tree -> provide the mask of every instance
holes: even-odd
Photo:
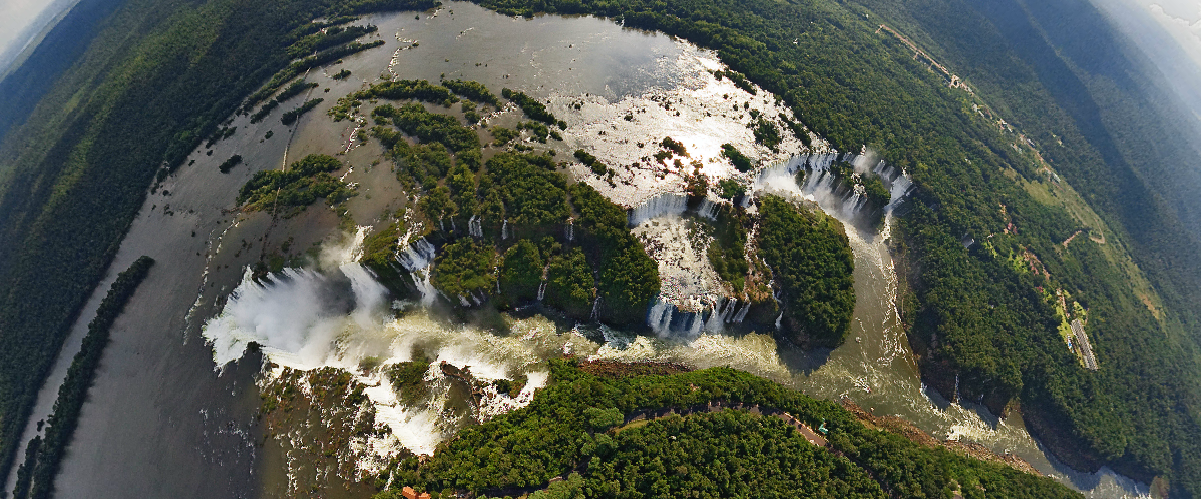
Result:
[[[500,276],[501,291],[505,302],[512,304],[535,300],[538,296],[538,290],[541,285],[544,265],[544,261],[537,246],[526,239],[521,239],[507,250],[504,256]]]

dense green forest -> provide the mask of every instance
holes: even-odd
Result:
[[[669,4],[639,0],[480,0],[486,6],[515,16],[546,12],[599,14],[634,28],[657,29],[716,50],[736,74],[780,96],[804,125],[846,152],[869,146],[914,177],[916,189],[897,228],[896,246],[916,301],[903,312],[928,382],[947,395],[958,378],[960,395],[999,410],[1018,400],[1031,430],[1073,466],[1092,468],[1105,464],[1144,481],[1157,474],[1170,478],[1174,494],[1201,495],[1201,402],[1195,310],[1201,310],[1197,247],[1168,208],[1143,182],[1152,164],[1171,157],[1130,158],[1140,141],[1088,124],[1121,122],[1097,104],[1098,97],[1124,95],[1082,83],[1079,70],[1095,66],[1066,64],[1020,12],[1069,6],[1067,0],[1041,4],[925,0],[903,8],[886,0],[833,3],[816,0],[686,0]],[[12,465],[16,440],[41,381],[76,315],[102,275],[155,176],[164,176],[238,108],[247,113],[306,70],[371,45],[341,44],[294,61],[289,50],[321,28],[309,20],[371,10],[428,7],[431,2],[291,0],[281,2],[129,0],[107,19],[95,42],[22,127],[8,134],[0,155],[12,168],[0,201],[0,290],[0,451],[0,472]],[[426,217],[464,231],[472,214],[482,218],[490,241],[541,241],[571,216],[606,319],[634,321],[657,288],[654,264],[625,227],[625,213],[595,192],[536,174],[528,181],[558,189],[529,202],[505,198],[508,189],[477,154],[479,141],[411,103],[382,118],[424,143],[404,146],[398,163],[424,192]],[[1055,331],[1063,321],[1055,303],[1060,290],[1087,309],[1100,371],[1083,370]],[[876,23],[882,15],[955,66],[968,69],[983,101],[954,88]],[[1106,227],[1097,227],[1051,193],[1067,192],[1056,176],[1061,174],[1099,214]],[[552,173],[552,158],[507,153],[498,168]],[[1006,117],[1040,145],[1041,157],[972,106],[981,104]],[[1151,284],[1138,289],[1119,259],[1132,256]],[[517,215],[557,220],[548,235],[514,221]],[[510,96],[540,123],[553,124],[530,99]],[[1102,237],[1063,242],[1081,229],[1105,230]],[[560,254],[574,261],[576,246],[566,243]],[[516,238],[500,234],[507,218]],[[1044,157],[1059,174],[1043,169]]]
[[[105,347],[109,340],[110,328],[154,263],[152,258],[143,255],[127,269],[118,275],[88,326],[88,331],[82,342],[81,349],[74,357],[65,379],[59,389],[52,413],[47,422],[44,436],[35,437],[29,444],[24,461],[18,470],[13,499],[49,499],[53,494],[53,482],[74,432],[90,386],[93,380]]]
[[[999,497],[1018,498],[1081,496],[1053,480],[955,454],[941,447],[924,447],[894,433],[865,427],[849,412],[829,401],[818,401],[770,381],[725,367],[667,375],[598,375],[574,358],[550,361],[551,385],[540,390],[530,405],[461,432],[453,439],[439,445],[431,459],[406,458],[380,474],[381,485],[390,478],[393,487],[410,486],[446,498],[464,492],[481,497],[512,497],[544,489],[537,497],[948,497],[957,491],[967,498]],[[782,420],[767,413],[783,411],[811,428],[827,428],[830,447],[817,448]],[[755,406],[763,415],[727,408],[710,413],[709,403]],[[398,491],[383,491],[377,498],[399,497]],[[693,414],[667,415],[667,409]]]
[[[344,182],[329,174],[343,165],[335,158],[325,155],[313,154],[293,163],[283,170],[260,170],[241,189],[237,198],[238,205],[249,211],[269,211],[273,214],[278,214],[281,208],[285,217],[311,204],[321,198],[326,198],[328,205],[334,205],[355,194]]]
[[[1064,203],[1034,197],[1039,191],[1060,190],[1032,150],[1016,145],[1020,138],[971,108],[974,99],[915,58],[906,45],[878,27],[862,9],[813,0],[791,2],[700,0],[663,4],[640,0],[481,0],[482,5],[513,15],[529,16],[536,12],[589,13],[610,17],[628,27],[661,30],[717,51],[725,63],[791,106],[799,121],[842,151],[855,151],[866,145],[912,175],[916,187],[899,222],[897,243],[914,295],[904,317],[928,383],[950,397],[957,378],[960,397],[983,402],[997,412],[1018,400],[1033,430],[1067,463],[1092,470],[1104,463],[1143,481],[1157,475],[1170,478],[1173,493],[1201,494],[1201,400],[1195,337],[1188,318],[1199,295],[1188,281],[1198,272],[1159,273],[1156,269],[1194,269],[1196,246],[1173,229],[1179,224],[1155,205],[1136,178],[1107,172],[1103,156],[1084,139],[1057,150],[1053,163],[1103,212],[1116,243],[1127,247],[1161,292],[1175,297],[1172,316],[1157,320],[1113,249],[1091,239],[1080,239],[1066,247],[1061,243],[1085,226]],[[1089,335],[1095,337],[1101,370],[1094,372],[1082,368],[1056,332],[1061,319],[1053,305],[1058,290],[1063,290],[1089,310]],[[1037,101],[1030,109],[1051,117],[1063,115],[1054,101]],[[1068,140],[1081,136],[1068,120],[1057,131]],[[952,32],[990,32],[979,24],[965,23]],[[1038,84],[1027,80],[1015,94]],[[1140,216],[1114,216],[1124,211],[1135,210]]]
[[[441,248],[430,281],[453,305],[476,306],[488,301],[505,309],[538,300],[542,289],[543,303],[579,320],[594,317],[610,323],[640,327],[649,305],[659,291],[658,267],[627,227],[626,211],[584,184],[569,184],[561,163],[548,153],[517,152],[517,130],[492,128],[492,135],[508,137],[493,143],[486,162],[477,131],[471,128],[470,106],[464,108],[464,117],[431,113],[421,101],[449,106],[464,97],[493,105],[499,101],[479,83],[455,80],[446,86],[420,81],[401,80],[378,84],[345,98],[328,114],[336,120],[346,119],[368,99],[378,100],[370,114],[376,125],[371,132],[387,150],[401,183],[420,196],[416,206],[430,232],[425,237]],[[364,262],[396,292],[406,294],[415,291],[392,256],[399,248],[374,242],[393,240],[400,220],[389,223],[386,237],[373,235]],[[548,112],[545,105],[521,93],[506,90],[502,95],[519,103],[529,118],[552,124],[562,122]],[[540,123],[525,122],[519,130],[528,130],[534,140],[544,140],[556,134]],[[573,225],[569,240],[567,225]]]
[[[841,223],[817,209],[799,210],[790,203],[776,196],[767,196],[761,199],[761,217],[757,243],[762,256],[771,267],[775,278],[779,281],[784,314],[780,331],[799,344],[832,347],[840,345],[848,333],[855,302],[855,294],[853,284],[853,258],[849,242]]]
[[[18,438],[39,388],[75,318],[107,268],[154,179],[163,177],[239,108],[244,99],[290,63],[288,48],[305,34],[313,19],[337,17],[382,9],[424,9],[436,4],[428,0],[286,0],[278,3],[243,0],[182,1],[168,0],[127,0],[99,22],[100,29],[89,47],[51,87],[31,114],[7,134],[0,148],[5,174],[0,195],[0,296],[0,453],[0,473],[11,469]],[[364,47],[346,44],[327,49],[345,54]]]

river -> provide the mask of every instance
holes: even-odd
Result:
[[[361,185],[350,207],[354,223],[365,228],[406,204],[387,168],[373,163],[381,155],[378,146],[352,141],[355,123],[335,123],[324,115],[336,99],[387,73],[410,79],[459,78],[484,82],[496,93],[506,86],[552,102],[551,110],[568,123],[564,143],[551,146],[564,153],[583,146],[618,159],[637,154],[636,142],[669,134],[680,138],[714,176],[731,175],[715,158],[718,144],[730,142],[770,164],[803,152],[790,142],[776,155],[757,149],[739,113],[713,114],[730,106],[719,95],[739,96],[731,83],[711,81],[717,55],[665,35],[628,29],[591,17],[542,16],[514,20],[465,2],[449,2],[436,12],[368,15],[386,45],[344,59],[352,77],[335,82],[326,70],[310,72],[309,79],[322,85],[312,93],[326,100],[292,127],[281,127],[275,114],[257,125],[235,117],[238,133],[209,150],[201,148],[147,200],[120,249],[111,275],[145,253],[159,262],[118,320],[56,486],[61,497],[252,497],[272,494],[279,470],[267,470],[259,450],[257,357],[215,366],[212,348],[203,340],[220,332],[202,330],[224,311],[253,309],[251,299],[269,300],[286,286],[246,282],[242,268],[287,243],[301,252],[323,241],[326,249],[341,243],[338,217],[320,204],[283,223],[265,215],[230,213],[238,189],[256,170],[272,168],[315,152],[331,154],[349,150],[347,180]],[[344,341],[323,355],[296,360],[313,325],[345,311],[319,313],[301,327],[299,347],[273,343],[271,335],[232,323],[223,330],[261,340],[269,357],[280,364],[354,366],[359,357],[376,356],[395,362],[409,359],[416,343],[435,359],[469,366],[484,379],[529,374],[532,388],[540,381],[540,360],[564,351],[617,360],[672,360],[700,367],[728,365],[770,378],[814,396],[835,401],[845,396],[878,415],[899,415],[938,437],[978,442],[1000,453],[1012,452],[1058,480],[1098,498],[1146,496],[1147,487],[1105,470],[1094,474],[1074,472],[1059,464],[1027,433],[1018,415],[1000,420],[979,406],[949,403],[924,388],[895,309],[896,277],[885,243],[890,230],[887,222],[881,234],[848,230],[854,252],[856,303],[850,341],[831,351],[803,352],[761,333],[703,333],[693,338],[649,338],[589,325],[570,326],[541,317],[507,318],[510,330],[502,335],[473,326],[446,324],[418,307],[399,314],[369,299],[374,292],[350,260],[325,269],[358,283],[351,317],[363,310],[371,315],[358,328],[360,341]],[[393,422],[402,443],[423,451],[448,434],[425,414],[395,404],[378,391],[368,394],[383,402],[380,417]],[[628,182],[602,192],[631,207],[655,193],[679,188],[678,176],[656,176],[631,167]],[[217,165],[236,152],[247,160],[228,175],[219,174]],[[762,92],[741,100],[767,111],[774,101]],[[655,115],[664,99],[672,100],[683,114]],[[71,346],[94,313],[94,305],[80,315]],[[57,383],[52,377],[38,404],[43,412]],[[760,187],[808,196],[793,184]],[[632,122],[621,117],[636,109],[649,110]],[[113,275],[92,296],[96,303]],[[515,120],[511,112],[495,121]]]

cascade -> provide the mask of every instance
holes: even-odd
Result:
[[[435,247],[422,237],[410,245],[396,255],[398,260],[405,269],[410,272],[426,268],[434,258],[435,254]]]
[[[632,209],[628,216],[629,226],[637,226],[653,218],[668,215],[682,215],[687,209],[687,197],[677,193],[662,193],[648,199],[642,204]]]
[[[409,245],[402,251],[397,253],[396,257],[405,270],[409,272],[418,291],[421,295],[421,303],[424,307],[433,304],[436,291],[431,282],[429,267],[435,256],[435,247],[424,238],[421,238]]]
[[[572,219],[569,219],[566,229],[566,241],[573,241],[574,236],[573,221]]]
[[[482,221],[478,215],[474,215],[469,221],[469,232],[472,237],[481,238],[483,237],[482,225]]]
[[[727,300],[722,299],[712,305],[709,316],[704,326],[705,330],[710,332],[719,333],[724,330],[722,303]]]
[[[503,220],[501,235],[502,240],[508,239],[507,238],[507,218]]]
[[[746,302],[748,303],[742,306],[742,310],[738,310],[740,312],[734,315],[734,323],[742,323],[742,319],[746,319],[748,311],[751,311],[751,302]]]
[[[911,189],[912,181],[907,175],[881,161],[872,166],[868,155],[827,153],[799,155],[781,163],[763,168],[759,173],[756,183],[756,190],[800,197],[815,202],[827,213],[845,221],[855,218],[868,206],[863,186],[844,183],[829,171],[834,162],[840,159],[851,164],[855,175],[877,175],[890,193],[890,200],[885,209],[889,213]],[[796,176],[802,170],[805,174],[797,186]]]
[[[697,214],[700,216],[710,220],[715,220],[719,209],[720,205],[707,198],[704,198],[697,210]]]
[[[726,309],[722,312],[721,317],[723,323],[730,323],[733,319],[733,314],[735,313],[738,302],[738,299],[730,299],[727,304]]]
[[[954,400],[951,402],[958,402],[959,398],[958,388],[959,384],[959,375],[956,373],[955,378],[953,392],[953,396]]]
[[[430,274],[427,268],[423,268],[410,274],[421,296],[420,304],[426,308],[432,305],[438,292],[432,284]]]
[[[594,302],[590,316],[590,318],[594,320],[597,318],[599,301],[600,301],[600,297],[598,296],[594,301]]]
[[[537,301],[542,302],[544,298],[545,291],[546,285],[546,280],[540,283],[537,294]]]
[[[675,307],[667,303],[660,297],[656,297],[655,301],[648,312],[647,323],[650,328],[660,337],[667,336],[673,311]]]

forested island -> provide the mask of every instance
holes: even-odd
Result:
[[[543,389],[529,406],[460,433],[457,438],[440,446],[430,459],[405,458],[380,476],[380,483],[392,483],[392,488],[374,496],[378,499],[400,498],[404,486],[436,497],[455,497],[464,493],[477,497],[537,497],[541,498],[689,496],[698,497],[944,497],[1082,497],[1056,482],[1001,465],[959,455],[944,448],[923,446],[892,432],[865,427],[853,414],[832,402],[817,401],[769,381],[725,367],[690,372],[677,366],[659,374],[637,365],[615,367],[567,358],[549,361],[553,385]]]

